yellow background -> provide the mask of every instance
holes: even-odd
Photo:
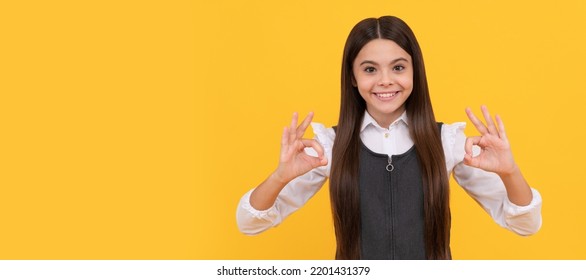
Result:
[[[529,182],[543,194],[543,227],[539,233],[526,239],[500,228],[456,184],[452,184],[452,250],[455,259],[586,259],[586,219],[584,171],[584,125],[586,45],[584,38],[586,5],[584,1],[379,1],[132,1],[3,1],[0,5],[0,259],[331,259],[335,251],[327,185],[303,208],[277,227],[255,237],[243,236],[236,228],[235,211],[240,196],[263,180],[277,165],[281,130],[293,112],[316,112],[315,121],[334,126],[338,117],[341,51],[348,32],[360,19],[390,14],[401,17],[412,27],[422,46],[437,119],[448,123],[465,120],[464,107],[485,104],[504,119],[517,161]]]

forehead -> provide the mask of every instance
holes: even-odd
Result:
[[[403,58],[411,62],[411,56],[395,42],[391,40],[385,39],[374,39],[367,43],[363,47],[359,52],[354,62],[360,63],[367,60],[382,64],[394,61],[399,58]]]

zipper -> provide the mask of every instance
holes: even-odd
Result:
[[[392,172],[394,170],[394,166],[392,164],[392,158],[390,155],[388,158],[388,166],[387,164],[386,169],[388,172]]]
[[[391,254],[390,259],[395,259],[395,250],[394,229],[394,215],[395,213],[393,197],[394,197],[393,190],[393,180],[392,171],[394,170],[394,166],[392,164],[392,158],[390,155],[388,158],[388,164],[386,167],[389,183],[389,197],[390,201],[389,206],[389,212],[390,234],[390,250]]]

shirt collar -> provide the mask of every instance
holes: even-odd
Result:
[[[390,129],[388,128],[382,128],[370,114],[365,109],[365,113],[362,122],[360,130],[360,133],[370,125],[374,126],[375,128],[384,129]],[[401,122],[407,125],[409,124],[406,112],[405,110],[391,125],[391,126],[396,123]]]

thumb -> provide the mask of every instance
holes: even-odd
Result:
[[[327,159],[325,156],[318,157],[308,156],[307,157],[312,167],[314,168],[327,165],[328,160]]]
[[[466,153],[464,156],[464,164],[468,165],[469,166],[478,168],[480,165],[480,160],[479,156],[474,157],[470,154]]]

